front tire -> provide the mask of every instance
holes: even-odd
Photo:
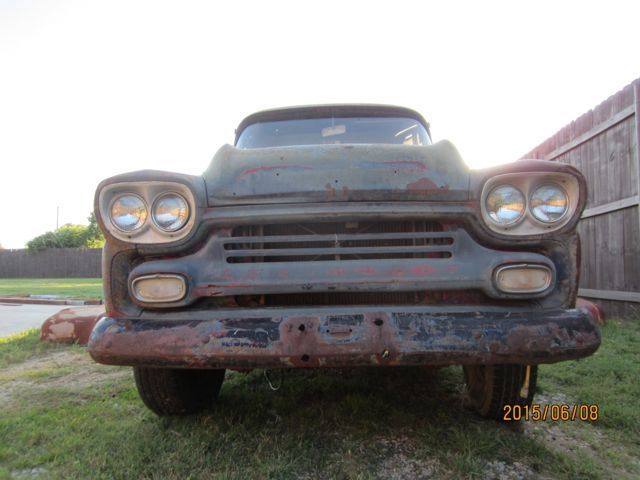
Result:
[[[134,367],[134,376],[139,395],[148,408],[160,416],[186,415],[196,413],[205,409],[210,406],[218,395],[225,375],[225,369],[207,370],[138,367]]]
[[[463,367],[466,384],[466,390],[465,405],[471,408],[483,417],[498,420],[503,420],[506,406],[518,405],[522,407],[531,405],[535,393],[537,376],[537,366],[519,365],[474,365]]]

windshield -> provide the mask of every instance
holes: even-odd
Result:
[[[257,148],[287,146],[332,144],[388,144],[427,145],[431,143],[427,130],[421,123],[412,118],[378,117],[330,117],[326,118],[300,119],[280,121],[273,121],[251,124],[243,130],[237,141],[237,147],[244,148]]]

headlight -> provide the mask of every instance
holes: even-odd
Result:
[[[555,185],[544,185],[537,188],[530,197],[530,210],[534,217],[538,220],[545,223],[551,223],[556,222],[561,219],[568,210],[569,204],[567,195],[563,189]]]
[[[187,201],[180,195],[173,193],[167,193],[159,197],[154,203],[152,211],[152,218],[156,226],[162,230],[168,232],[173,232],[178,230],[184,226],[189,218],[189,209]]]
[[[500,225],[508,225],[516,223],[521,219],[525,212],[525,197],[518,189],[510,185],[500,185],[492,190],[486,198],[485,206],[488,216],[495,222]]]
[[[137,195],[131,194],[125,194],[116,198],[111,205],[110,212],[111,221],[116,228],[124,232],[132,232],[142,227],[147,219],[147,208],[142,198]]]

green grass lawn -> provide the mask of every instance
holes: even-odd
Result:
[[[94,278],[36,279],[0,279],[0,296],[26,294],[44,294],[57,295],[81,299],[98,299],[102,297],[102,278]]]
[[[601,407],[601,419],[595,422],[525,422],[507,425],[481,419],[462,407],[462,376],[459,367],[441,369],[409,368],[287,371],[280,391],[270,391],[259,369],[248,374],[228,372],[217,406],[208,413],[187,418],[160,419],[145,408],[137,395],[130,369],[93,364],[82,347],[38,343],[36,330],[0,342],[0,478],[244,478],[305,479],[323,478],[356,479],[381,478],[637,478],[640,474],[640,381],[640,323],[609,322],[603,330],[603,347],[588,359],[540,367],[540,391],[535,401],[545,403],[598,403]]]

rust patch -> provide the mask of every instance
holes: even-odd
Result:
[[[199,297],[207,297],[224,296],[226,293],[226,289],[235,289],[250,288],[250,285],[246,284],[240,284],[237,283],[233,284],[217,285],[213,284],[197,286],[193,287],[193,295]]]
[[[410,191],[428,191],[439,190],[439,186],[430,179],[426,177],[423,177],[416,181],[408,184],[406,188]],[[448,185],[447,188],[448,190]]]
[[[601,306],[586,299],[579,297],[576,301],[576,308],[585,309],[590,313],[599,325],[604,325],[606,318],[605,313]],[[578,262],[579,265],[579,259]]]
[[[329,201],[334,200],[336,196],[336,189],[329,183],[325,184],[326,198]]]
[[[205,286],[198,286],[193,288],[193,295],[200,297],[206,297],[219,296],[223,294],[223,292],[218,286],[214,285],[207,285]]]

